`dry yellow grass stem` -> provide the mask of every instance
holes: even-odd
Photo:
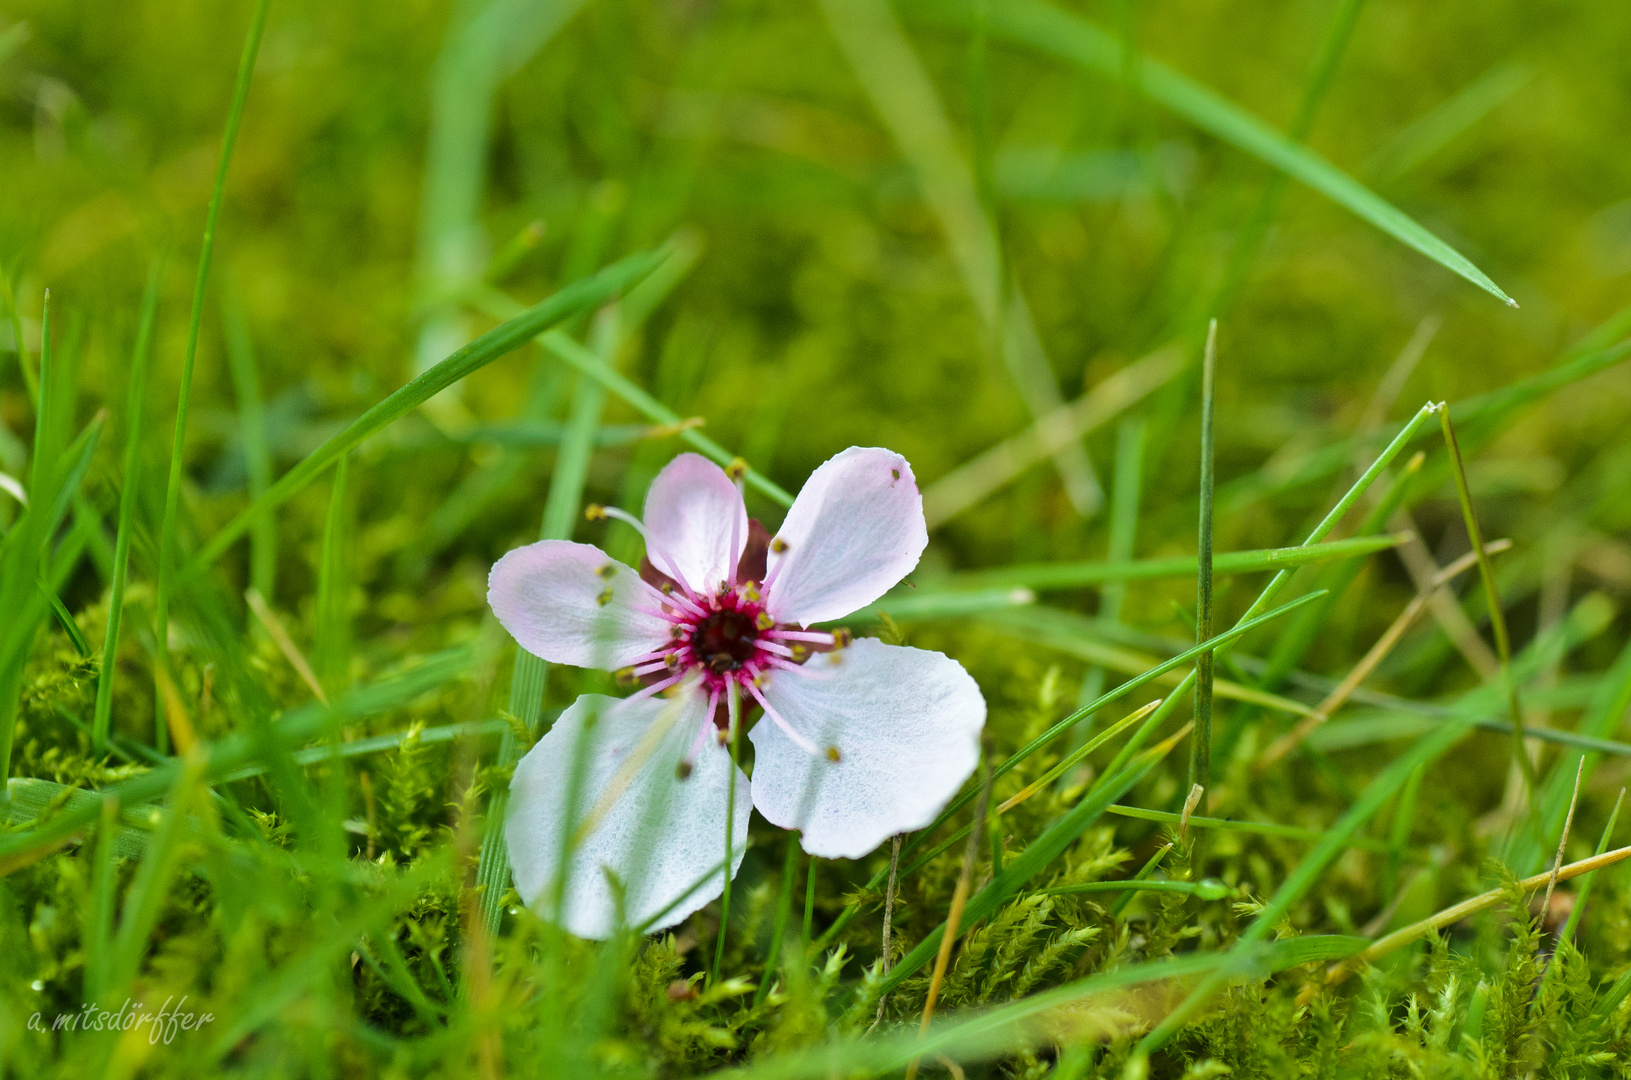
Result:
[[[1292,730],[1271,744],[1260,759],[1257,767],[1259,772],[1277,762],[1303,741],[1309,733],[1342,706],[1392,650],[1434,595],[1455,577],[1478,564],[1478,552],[1470,552],[1437,572],[1411,601],[1342,682],[1309,714]],[[1498,540],[1485,545],[1486,552],[1495,553],[1511,548],[1510,540]]]
[[[1307,1003],[1321,986],[1330,987],[1339,983],[1360,967],[1424,936],[1496,904],[1506,893],[1505,888],[1497,888],[1464,901],[1379,939],[1356,955],[1332,965],[1322,982],[1310,983],[1299,996],[1299,1003]],[[1631,846],[1627,846],[1540,873],[1516,882],[1518,889],[1528,892],[1594,871],[1631,857]]]
[[[290,637],[281,622],[258,591],[252,587],[245,594],[247,603],[251,611],[266,630],[301,679],[312,691],[317,700],[324,705],[329,704],[327,696],[306,659]]]
[[[919,1038],[926,1035],[932,1020],[937,1000],[949,963],[970,889],[973,869],[977,855],[991,789],[991,773],[986,769],[980,794],[976,802],[972,828],[966,845],[960,873],[951,902],[943,935],[940,942],[920,1024]],[[915,1080],[918,1069],[918,1060],[914,1057],[906,1071],[906,1080]]]

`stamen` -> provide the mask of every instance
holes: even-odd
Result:
[[[660,649],[632,658],[627,665],[629,668],[655,660],[661,659],[667,656],[672,655],[671,646]]]
[[[783,657],[792,658],[794,654],[793,650],[776,642],[761,639],[755,643],[758,648]]]
[[[696,598],[665,552],[655,544],[646,528],[640,520],[627,512],[615,507],[592,506],[587,510],[591,520],[597,520],[601,518],[612,518],[624,522],[636,530],[645,541],[648,556],[652,557],[654,562],[660,562],[665,573],[676,582],[684,593],[694,600]]]
[[[627,702],[638,701],[655,695],[678,683],[687,676],[688,672],[682,671],[669,678],[648,686],[621,700]]]
[[[827,645],[837,644],[835,634],[823,632],[773,629],[766,632],[765,636],[783,640],[801,641]]]
[[[684,780],[690,776],[693,770],[695,758],[701,751],[709,730],[713,726],[711,721],[713,705],[717,702],[717,691],[711,697],[709,711],[703,722],[699,727],[697,736],[685,757],[681,759],[676,771],[679,779]]]
[[[822,752],[815,744],[794,730],[788,721],[779,714],[768,702],[759,688],[750,682],[747,686],[749,692],[758,702],[766,715],[798,746],[814,756],[821,756]]]
[[[655,662],[628,669],[631,675],[635,677],[640,677],[657,671],[670,670],[677,666],[678,657],[671,654],[667,660]]]

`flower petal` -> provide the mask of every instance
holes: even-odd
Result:
[[[589,737],[573,831],[582,835],[568,862],[560,919],[569,932],[584,938],[607,938],[617,927],[616,899],[606,873],[614,873],[625,890],[626,923],[634,927],[666,910],[649,929],[661,929],[682,920],[723,892],[723,871],[696,883],[723,858],[731,772],[735,771],[737,786],[733,820],[732,875],[744,855],[751,806],[747,779],[712,738],[705,739],[687,779],[678,779],[676,766],[695,743],[706,709],[706,699],[693,690],[674,698],[615,699],[598,695],[580,696],[516,766],[505,832],[516,888],[529,907],[544,917],[550,917],[572,767],[580,735]]]
[[[662,598],[631,569],[590,545],[550,539],[509,551],[493,567],[489,577],[488,602],[498,619],[523,648],[549,662],[615,670],[667,643],[670,623],[650,612],[659,609]]]
[[[643,517],[650,543],[660,550],[650,556],[657,568],[667,574],[677,573],[693,592],[711,597],[729,577],[747,542],[749,529],[745,507],[738,489],[719,466],[695,453],[683,453],[672,460],[657,476],[647,492]]]
[[[756,751],[752,801],[767,819],[782,827],[802,830],[802,845],[808,853],[829,858],[859,858],[893,834],[927,826],[975,768],[987,708],[977,685],[960,664],[942,654],[859,639],[846,649],[813,657],[799,674],[779,670],[763,689],[770,704],[800,735],[820,748],[835,747],[840,755],[837,763],[799,746],[767,715],[748,732]]]
[[[909,464],[902,456],[886,449],[851,447],[823,463],[807,480],[771,544],[767,609],[778,622],[812,623],[840,618],[876,600],[914,568],[928,542],[922,500]]]

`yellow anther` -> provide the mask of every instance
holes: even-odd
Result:
[[[836,628],[832,633],[833,639],[833,647],[836,649],[842,649],[847,647],[853,643],[853,634],[846,628]]]
[[[601,606],[605,606],[611,602],[614,598],[614,590],[609,587],[600,592],[597,597],[597,603]]]
[[[693,771],[693,766],[691,762],[687,761],[680,761],[676,768],[676,775],[679,780],[687,780]]]
[[[670,633],[671,640],[680,640],[686,633],[685,629],[682,625],[676,624],[671,626]]]
[[[740,480],[744,478],[749,470],[749,466],[745,459],[736,456],[725,468],[726,474],[733,480]]]
[[[743,587],[741,595],[746,600],[750,602],[758,602],[761,598],[761,594],[755,583],[749,582]]]
[[[801,662],[808,657],[810,651],[808,647],[801,643],[793,643],[790,648],[793,660]]]
[[[617,670],[614,674],[615,679],[619,686],[632,686],[637,682],[637,678],[632,667],[626,667]]]
[[[829,762],[838,763],[841,759],[841,755],[839,750],[835,745],[831,745],[826,749],[825,754]]]
[[[604,580],[608,580],[616,574],[617,568],[615,563],[608,563],[595,570],[597,576]]]
[[[789,544],[783,539],[779,537],[773,539],[770,545],[770,550],[778,554],[784,553],[788,550]]]
[[[680,660],[678,653],[670,652],[664,659],[664,666],[670,669],[678,668]]]
[[[603,520],[607,517],[604,507],[598,504],[591,504],[586,505],[584,513],[586,520],[593,521],[598,521]]]
[[[665,580],[659,585],[659,589],[664,595],[668,595],[672,593],[674,586],[672,581]]]
[[[775,624],[773,618],[769,616],[767,612],[761,611],[755,619],[755,625],[758,630],[763,631],[771,629]]]

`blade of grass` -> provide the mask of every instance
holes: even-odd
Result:
[[[1109,560],[1101,562],[1027,564],[961,573],[948,578],[945,584],[972,588],[1025,587],[1044,591],[1102,585],[1100,612],[1111,589],[1132,581],[1187,577],[1198,573],[1198,555],[1136,560]],[[1394,548],[1405,541],[1402,534],[1362,536],[1301,546],[1214,553],[1213,577],[1295,568],[1306,565],[1354,559]]]
[[[319,555],[315,621],[314,650],[318,664],[317,677],[331,696],[349,683],[351,642],[349,605],[351,587],[346,554],[349,541],[348,517],[352,509],[349,477],[352,454],[341,455],[335,469]]]
[[[260,515],[290,498],[340,457],[420,405],[440,391],[517,348],[547,328],[581,312],[599,306],[650,272],[667,256],[661,249],[631,256],[582,281],[576,282],[491,330],[388,396],[326,441],[272,485],[270,489],[221,528],[180,573],[183,578],[199,572],[220,557]]]
[[[166,709],[163,687],[170,678],[168,627],[171,594],[174,584],[171,560],[175,538],[193,375],[202,320],[204,300],[228,169],[238,133],[271,0],[256,0],[240,59],[205,224],[180,379],[175,426],[157,557],[157,579],[155,593],[155,659],[158,672],[155,688],[155,719],[154,745],[161,753],[168,750],[168,731],[163,719]]]
[[[1323,158],[1204,85],[1159,62],[1139,56],[1128,61],[1114,37],[1088,21],[1040,0],[1011,0],[992,9],[989,21],[991,34],[1115,80],[1129,66],[1142,93],[1217,138],[1283,172],[1337,203],[1373,226],[1513,307],[1517,305],[1484,272],[1434,234]],[[931,18],[964,24],[968,18],[968,3],[938,0],[916,8]]]
[[[1559,932],[1559,940],[1569,940],[1583,915],[1596,877],[1596,870],[1584,874],[1567,919]],[[1594,852],[1594,857],[1600,857],[1606,852],[1616,826],[1619,813],[1624,801],[1625,789],[1621,788],[1613,809]]]
[[[83,999],[88,1002],[105,1000],[109,965],[112,959],[112,943],[116,865],[115,845],[120,829],[120,805],[116,797],[102,800],[86,916],[85,929]]]
[[[28,486],[30,501],[27,511],[0,542],[0,608],[8,617],[0,627],[0,782],[8,778],[25,666],[39,627],[50,608],[37,586],[50,534],[53,530],[52,509],[57,500],[59,463],[62,455],[63,436],[73,405],[72,381],[57,370],[52,351],[50,294],[46,292],[42,309],[39,392]]]
[[[252,503],[260,499],[272,484],[273,464],[253,337],[246,317],[234,293],[223,289],[222,312],[229,369],[239,409],[239,430],[246,462],[248,495]],[[277,558],[277,529],[275,516],[269,509],[257,517],[251,526],[250,585],[271,603],[274,598]]]
[[[1439,412],[1443,436],[1451,458],[1457,493],[1469,539],[1477,560],[1508,703],[1513,731],[1512,752],[1522,774],[1531,818],[1537,813],[1534,799],[1539,783],[1525,743],[1524,720],[1516,682],[1512,673],[1510,641],[1503,608],[1500,601],[1492,567],[1472,503],[1461,452],[1447,407],[1441,404]]]
[[[1503,103],[1532,79],[1533,70],[1521,61],[1507,60],[1499,63],[1398,131],[1366,161],[1364,170],[1383,186],[1395,182],[1413,170]]]
[[[151,366],[153,334],[163,273],[168,260],[167,251],[156,259],[149,272],[131,363],[127,410],[123,482],[120,494],[114,563],[106,631],[98,677],[92,728],[92,743],[95,750],[102,753],[108,745],[111,723],[112,692],[117,670],[117,653],[128,576],[129,560],[141,474],[141,441],[148,379]]]
[[[1118,427],[1106,563],[1125,564],[1133,561],[1136,540],[1138,512],[1141,495],[1145,426],[1143,418],[1128,416]],[[1101,619],[1119,623],[1126,595],[1125,581],[1107,581],[1100,589],[1098,614]],[[1077,695],[1077,708],[1087,706],[1103,692],[1106,679],[1106,669],[1094,663],[1084,674]],[[1071,751],[1078,749],[1089,738],[1091,723],[1082,723],[1071,731]],[[1062,791],[1074,781],[1069,773],[1060,775],[1058,783]]]
[[[784,864],[781,885],[777,898],[777,907],[770,941],[766,955],[764,973],[754,997],[755,1009],[763,1004],[768,994],[781,952],[782,943],[790,916],[800,852],[798,834],[788,830],[785,839]]]
[[[1204,353],[1202,376],[1201,435],[1196,643],[1212,637],[1213,565],[1213,508],[1214,408],[1217,322],[1214,318],[1209,324]],[[1205,789],[1211,786],[1212,711],[1213,697],[1213,654],[1207,651],[1196,658],[1194,710],[1196,729],[1191,745],[1188,776],[1191,787],[1201,789],[1196,807],[1204,813],[1206,806]]]

